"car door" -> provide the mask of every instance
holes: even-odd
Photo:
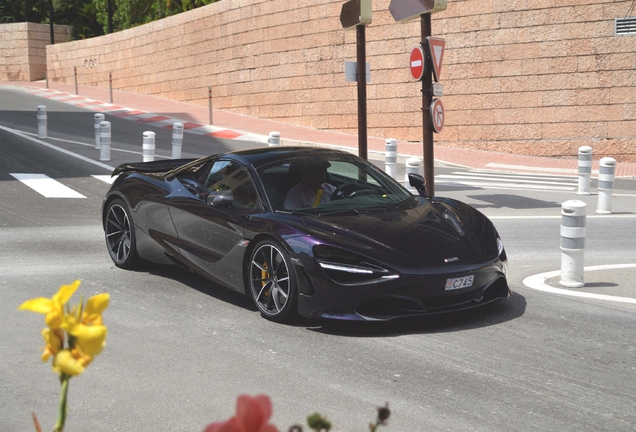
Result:
[[[181,178],[184,188],[170,200],[170,211],[179,239],[180,258],[188,262],[207,275],[231,287],[243,291],[242,261],[245,250],[243,226],[247,217],[261,208],[252,179],[246,169],[235,161],[219,159],[213,161],[203,169],[201,175],[194,179]],[[211,198],[221,193],[234,198],[230,206],[211,204]]]

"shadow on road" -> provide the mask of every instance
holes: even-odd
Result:
[[[354,337],[387,337],[411,334],[423,334],[455,332],[496,325],[521,317],[525,313],[526,305],[526,298],[514,291],[509,299],[502,301],[497,301],[483,306],[467,310],[424,317],[419,317],[398,319],[386,322],[375,322],[316,320],[300,317],[288,325],[335,336]],[[173,280],[211,297],[251,312],[258,312],[257,308],[249,297],[210,281],[194,272],[172,263],[159,263],[144,261],[137,271]]]
[[[468,198],[481,201],[487,204],[472,204],[473,207],[478,208],[497,208],[526,209],[555,208],[561,208],[561,203],[554,202],[530,198],[526,196],[510,194],[484,194],[482,195],[469,195]]]
[[[336,321],[330,322],[322,321],[320,327],[310,320],[306,320],[305,324],[310,330],[327,334],[349,337],[388,337],[412,334],[425,334],[455,332],[496,325],[521,317],[525,313],[526,305],[525,297],[513,292],[510,298],[504,301],[499,301],[473,309],[424,317],[408,318],[384,322],[354,322]]]

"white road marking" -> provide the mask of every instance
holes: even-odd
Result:
[[[523,280],[523,284],[530,288],[545,292],[570,296],[625,303],[636,304],[636,299],[631,298],[614,296],[563,289],[550,286],[544,282],[548,279],[560,275],[561,271],[557,269],[557,271],[548,272],[527,277]],[[604,265],[585,267],[583,271],[590,271],[636,267],[636,264],[619,264],[617,265]]]
[[[109,184],[111,184],[115,181],[117,177],[112,177],[109,175],[92,175],[92,177]]]
[[[79,193],[57,181],[43,174],[13,173],[9,174],[24,184],[47,198],[86,198],[85,196]]]

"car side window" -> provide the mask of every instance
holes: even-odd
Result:
[[[204,186],[210,193],[226,190],[231,190],[234,197],[234,206],[242,208],[246,208],[253,209],[257,207],[258,200],[256,190],[252,181],[246,169],[236,163],[231,161],[220,160],[214,162],[207,176]]]

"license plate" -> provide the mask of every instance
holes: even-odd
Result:
[[[452,290],[466,288],[472,286],[474,278],[474,274],[462,277],[456,278],[450,278],[446,280],[445,290]]]

